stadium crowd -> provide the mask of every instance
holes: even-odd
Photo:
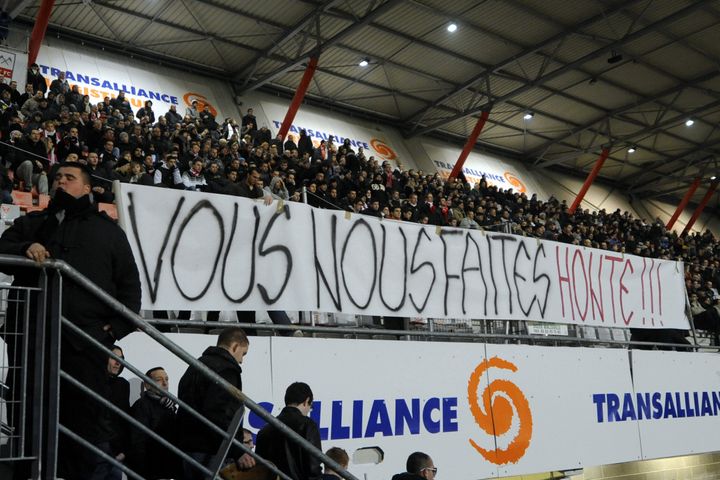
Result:
[[[93,171],[93,195],[97,201],[112,203],[111,180],[163,187],[237,195],[242,197],[303,201],[304,186],[308,203],[319,208],[333,208],[389,219],[466,228],[489,229],[649,257],[684,261],[692,311],[702,327],[717,331],[720,324],[720,243],[709,231],[681,236],[666,229],[660,220],[648,221],[633,216],[629,212],[581,209],[571,215],[565,202],[552,198],[545,201],[511,189],[503,190],[483,179],[473,185],[464,178],[449,178],[380,161],[347,139],[328,138],[315,144],[304,130],[287,138],[273,137],[267,126],[259,125],[251,107],[239,122],[232,118],[216,119],[211,106],[194,103],[182,112],[174,105],[163,115],[155,114],[151,100],[135,112],[123,91],[94,104],[61,74],[50,81],[43,77],[36,65],[32,65],[22,94],[15,82],[0,85],[2,171],[0,181],[3,202],[10,202],[12,188],[48,193],[56,164],[65,161],[85,162]]]

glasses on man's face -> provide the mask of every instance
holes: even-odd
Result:
[[[426,467],[421,470],[428,470],[432,472],[434,476],[435,475],[436,475],[438,471],[438,468],[436,467]]]

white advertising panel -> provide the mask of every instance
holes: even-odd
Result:
[[[494,185],[503,190],[511,188],[516,192],[526,193],[529,198],[532,194],[537,194],[541,200],[547,200],[547,195],[542,186],[524,166],[489,155],[478,152],[472,151],[464,163],[463,172],[467,180],[471,183],[477,183],[484,175],[489,185]],[[456,147],[431,141],[423,141],[422,145],[440,174],[445,178],[448,177],[460,155],[461,149]]]
[[[634,391],[612,390],[605,392],[605,397],[598,399],[603,415],[602,421],[606,428],[614,429],[636,420],[639,427],[643,449],[643,458],[648,459],[679,455],[678,448],[682,446],[682,454],[692,454],[720,450],[720,358],[717,354],[705,353],[678,353],[653,351],[632,351],[632,362],[634,381]]]
[[[353,148],[357,153],[359,146],[364,149],[366,157],[374,156],[379,162],[388,161],[395,165],[401,164],[408,168],[414,168],[414,163],[406,149],[402,138],[392,129],[376,125],[370,126],[354,120],[350,121],[335,116],[327,112],[321,112],[308,108],[302,107],[297,113],[289,130],[288,136],[293,136],[297,143],[299,136],[300,130],[304,128],[316,146],[323,140],[327,141],[332,134],[334,138],[334,144],[341,146],[345,138],[349,139]],[[277,134],[281,126],[288,108],[289,104],[262,100],[261,105],[269,122],[268,128],[273,132],[273,136]]]
[[[76,48],[59,48],[51,45],[45,46],[39,52],[37,62],[48,83],[55,79],[60,71],[65,71],[69,85],[78,85],[81,93],[90,97],[90,103],[102,102],[105,95],[114,98],[119,91],[124,91],[135,112],[148,100],[152,101],[156,117],[167,112],[171,105],[175,105],[179,114],[183,115],[194,99],[198,101],[200,110],[206,103],[221,124],[225,113],[218,102],[217,89],[212,87],[214,81],[186,74],[179,75],[168,71],[157,71],[116,61],[112,58],[105,58],[90,50],[80,51]]]
[[[483,231],[420,225],[309,207],[305,204],[276,202],[268,206],[245,198],[121,184],[116,192],[120,221],[128,236],[141,274],[144,309],[232,310],[237,309],[266,310],[278,309],[412,317],[509,319],[628,328],[689,328],[684,313],[683,269],[680,264],[510,235],[487,233]]]
[[[633,423],[613,425],[597,424],[593,393],[611,391],[628,391],[632,389],[627,351],[619,350],[492,345],[469,343],[362,341],[354,340],[269,337],[251,339],[250,350],[243,364],[244,391],[276,416],[282,408],[285,388],[294,381],[304,381],[312,387],[315,401],[311,416],[320,427],[323,450],[337,445],[351,454],[360,447],[380,447],[386,459],[378,465],[350,465],[351,473],[369,480],[387,479],[403,470],[407,456],[417,450],[428,452],[440,470],[439,478],[474,479],[523,474],[640,459],[638,427]],[[146,367],[163,366],[168,371],[173,393],[186,366],[161,348],[151,346],[136,332],[121,342],[127,358]],[[195,356],[214,343],[217,337],[187,334],[170,337]],[[247,414],[245,426],[256,433],[264,424],[255,414]]]

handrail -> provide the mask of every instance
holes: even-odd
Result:
[[[199,371],[208,378],[239,400],[258,416],[275,427],[313,456],[320,460],[346,480],[358,480],[355,476],[348,472],[344,468],[286,425],[278,420],[253,400],[173,342],[134,312],[100,288],[71,266],[62,260],[49,259],[39,263],[22,257],[9,255],[0,255],[0,264],[43,269],[53,269],[65,275],[81,286],[86,289],[121,315],[132,324],[186,363]]]
[[[310,333],[380,335],[393,336],[410,336],[431,338],[452,338],[473,340],[482,339],[500,340],[549,341],[572,344],[632,346],[642,346],[673,347],[685,349],[694,349],[698,348],[720,350],[720,345],[701,345],[696,343],[686,344],[606,339],[597,339],[565,336],[549,335],[544,336],[523,334],[483,333],[445,332],[418,330],[396,330],[361,327],[301,325],[259,324],[247,324],[249,328],[260,330],[278,331],[283,332],[299,330]],[[199,320],[146,320],[150,325],[198,328],[223,328],[226,324],[222,322],[210,322]],[[243,323],[233,324],[243,327]]]
[[[116,361],[124,366],[142,380],[147,383],[158,388],[161,388],[154,380],[146,375],[124,358],[119,356],[88,334],[68,320],[64,316],[62,319],[63,323],[75,333],[84,339]],[[163,394],[186,410],[192,416],[209,428],[221,436],[225,436],[227,432],[222,429],[210,421],[175,395],[168,391]],[[293,480],[282,472],[278,470],[274,465],[261,457],[241,443],[237,439],[233,438],[232,445],[238,447],[258,460],[276,473],[282,478],[286,480]]]

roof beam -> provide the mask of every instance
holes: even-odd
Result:
[[[583,21],[571,29],[567,29],[535,45],[524,47],[522,51],[493,66],[485,66],[482,72],[463,83],[451,92],[441,97],[426,107],[415,112],[406,118],[406,122],[421,116],[431,109],[436,107],[465,90],[487,78],[490,74],[495,73],[515,63],[535,54],[544,48],[562,40],[567,37],[601,20],[605,19],[605,14],[599,14]],[[626,7],[624,4],[611,10],[612,13]],[[430,8],[418,2],[413,2],[414,5],[419,5],[426,8]],[[635,0],[626,3],[631,4],[637,3],[641,0]],[[477,28],[484,34],[489,33],[484,30]]]
[[[554,79],[567,72],[573,70],[607,52],[611,50],[619,47],[625,43],[635,40],[655,31],[659,28],[672,23],[696,11],[704,6],[703,2],[695,2],[686,7],[667,16],[647,26],[611,43],[607,44],[592,52],[547,74],[539,80],[530,82],[523,86],[496,99],[496,102],[502,102],[521,94],[533,88],[543,85],[550,80]],[[466,110],[458,114],[440,121],[414,132],[412,136],[416,136],[425,134],[446,124],[468,116],[477,114],[488,106],[483,104],[482,106]]]
[[[592,126],[610,119],[644,104],[654,102],[664,97],[681,91],[688,88],[716,77],[718,72],[712,71],[687,82],[672,87],[649,97],[645,97],[639,102],[633,102],[617,108],[600,117],[598,117],[574,129],[565,136],[556,141],[563,141],[582,132],[591,128]],[[528,153],[529,156],[549,148],[554,142],[548,142]],[[622,121],[628,121],[624,117]]]
[[[322,44],[320,48],[327,48],[339,42],[343,39],[364,27],[380,16],[386,13],[406,0],[388,0],[370,12],[357,22],[344,29]],[[284,65],[270,73],[265,75],[249,84],[245,87],[244,91],[248,92],[254,90],[271,81],[283,74],[288,70],[302,64],[311,55],[320,53],[316,47],[308,53],[296,59],[287,61]]]

